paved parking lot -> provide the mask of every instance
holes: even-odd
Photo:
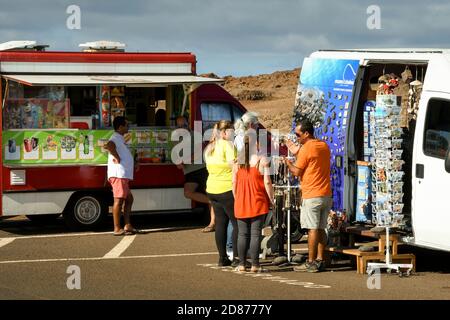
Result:
[[[291,266],[278,267],[271,264],[271,259],[263,261],[267,272],[259,274],[236,273],[230,267],[220,268],[216,266],[218,260],[213,233],[200,233],[203,223],[200,218],[178,213],[169,217],[160,215],[134,218],[136,227],[144,228],[149,233],[130,236],[117,237],[112,235],[109,224],[97,232],[67,232],[61,219],[49,226],[38,226],[21,217],[0,221],[0,299],[163,299],[188,300],[207,299],[240,300],[253,299],[271,300],[276,299],[293,300],[318,299],[322,300],[337,299],[450,299],[449,255],[435,252],[418,251],[418,273],[408,278],[400,278],[396,275],[382,274],[379,280],[379,289],[368,289],[368,276],[359,275],[345,262],[334,266],[325,272],[316,274],[293,272]],[[305,244],[297,244],[293,247],[300,252],[305,250]]]

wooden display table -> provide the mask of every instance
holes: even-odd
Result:
[[[365,236],[378,238],[378,250],[369,252],[363,251],[353,247],[354,246],[354,237],[350,237],[350,248],[327,248],[327,251],[334,252],[355,256],[356,260],[357,274],[366,274],[367,264],[369,261],[386,262],[386,234],[380,234],[371,232],[368,230],[364,230],[354,229],[354,233],[349,234],[359,234]],[[413,268],[415,272],[416,264],[415,254],[398,254],[399,234],[389,234],[389,247],[391,251],[391,263],[408,263],[412,264]]]

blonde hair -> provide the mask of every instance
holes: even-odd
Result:
[[[216,143],[220,136],[220,132],[228,129],[232,129],[233,127],[230,121],[226,120],[220,120],[219,122],[215,123],[213,127],[213,131],[208,145],[206,148],[206,153],[207,155],[211,155],[214,151],[215,149]]]

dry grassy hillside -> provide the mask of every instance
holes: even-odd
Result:
[[[250,111],[254,111],[259,113],[261,122],[267,129],[277,129],[287,133],[290,129],[292,118],[292,113],[300,69],[295,69],[286,71],[278,71],[271,74],[265,74],[254,76],[236,77],[228,76],[224,77],[225,81],[224,87],[228,91],[235,97]]]

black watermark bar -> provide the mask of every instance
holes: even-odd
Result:
[[[450,305],[450,300],[443,301],[429,300],[183,300],[106,300],[72,301],[64,300],[58,301],[11,300],[7,301],[0,301],[0,308],[13,308],[15,315],[27,312],[32,308],[34,314],[42,313],[51,318],[53,316],[60,318],[66,311],[71,317],[78,316],[84,316],[88,313],[90,318],[98,317],[102,319],[105,317],[126,318],[133,314],[149,319],[175,319],[179,320],[204,319],[256,319],[260,320],[279,319],[298,319],[316,315],[320,312],[320,318],[330,316],[349,317],[356,312],[367,318],[371,318],[371,314],[375,309],[377,314],[382,310],[392,318],[399,316],[412,316],[424,308],[432,308],[436,312],[447,310]],[[49,309],[55,311],[49,313]]]

